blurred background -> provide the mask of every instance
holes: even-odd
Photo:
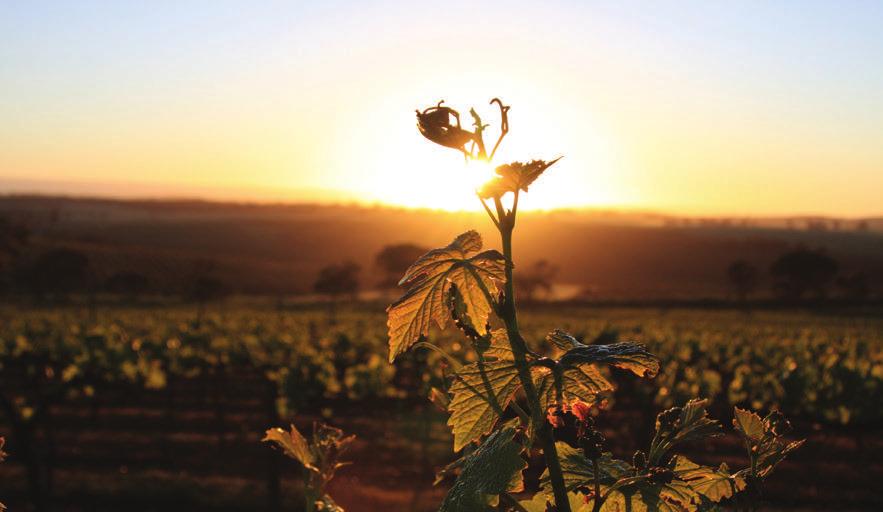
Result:
[[[11,2],[0,5],[0,432],[10,456],[0,467],[0,501],[14,511],[299,510],[301,486],[297,465],[260,442],[266,428],[326,421],[359,436],[330,492],[347,511],[436,510],[450,481],[434,486],[435,473],[455,458],[446,416],[425,398],[444,383],[444,366],[437,356],[415,350],[388,365],[385,306],[402,292],[395,285],[411,261],[469,229],[477,229],[491,248],[500,244],[473,191],[493,170],[426,143],[415,128],[414,111],[444,101],[465,114],[474,105],[495,135],[499,128],[492,97],[511,105],[509,133],[496,162],[565,156],[522,196],[515,248],[517,291],[526,337],[534,350],[551,353],[542,338],[552,328],[564,328],[586,342],[641,341],[663,360],[659,377],[643,383],[611,369],[618,389],[598,422],[616,456],[626,458],[648,443],[656,412],[696,396],[710,398],[713,415],[729,426],[734,406],[783,411],[808,442],[772,476],[766,499],[777,510],[880,510],[883,444],[883,144],[883,70],[883,7],[875,2],[779,4],[528,3],[284,2],[81,2]],[[741,446],[731,434],[695,449],[697,462],[744,466]],[[433,340],[465,359],[467,345],[453,332],[437,332]]]

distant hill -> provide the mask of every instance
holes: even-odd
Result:
[[[56,246],[73,247],[87,254],[99,279],[121,271],[135,271],[148,276],[161,288],[170,289],[202,266],[211,265],[214,273],[235,291],[243,293],[296,293],[309,291],[319,269],[332,262],[353,260],[367,270],[362,276],[367,285],[374,283],[373,258],[387,243],[410,242],[430,247],[446,244],[457,234],[473,227],[482,233],[489,247],[497,244],[484,213],[453,213],[383,207],[224,203],[199,201],[133,201],[37,196],[0,196],[0,216],[27,225],[32,234],[29,252]],[[678,298],[721,297],[727,295],[726,267],[737,258],[746,259],[765,271],[776,257],[793,246],[824,247],[847,272],[865,271],[873,291],[883,291],[883,219],[841,219],[805,217],[750,219],[694,219],[648,213],[626,213],[611,211],[558,211],[545,213],[527,212],[520,216],[516,244],[516,265],[527,265],[544,257],[560,267],[558,290],[565,294],[583,293],[600,298]]]

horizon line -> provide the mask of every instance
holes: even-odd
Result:
[[[412,211],[445,214],[484,214],[481,210],[415,207],[379,201],[353,200],[326,200],[312,201],[299,199],[223,198],[195,195],[137,195],[125,196],[92,192],[88,193],[33,191],[17,191],[15,192],[0,192],[0,199],[58,199],[88,202],[149,203],[199,203],[222,206],[253,207],[311,207],[379,209]],[[536,209],[522,210],[527,214],[551,214],[560,213],[626,215],[637,217],[655,217],[698,220],[709,219],[734,220],[809,220],[813,219],[826,220],[869,221],[883,219],[883,214],[858,216],[840,216],[828,214],[804,213],[782,214],[704,214],[680,213],[662,208],[658,209],[643,207],[601,205],[595,206],[586,205],[544,209]]]

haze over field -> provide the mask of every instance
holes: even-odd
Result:
[[[230,200],[353,202],[448,209],[478,209],[472,190],[490,171],[421,141],[414,127],[414,110],[442,100],[464,112],[474,104],[490,123],[497,120],[486,101],[498,95],[511,105],[512,133],[502,146],[499,161],[566,156],[523,201],[524,208],[611,207],[706,215],[764,215],[819,214],[856,217],[881,214],[879,198],[883,185],[883,94],[883,4],[851,1],[849,10],[830,2],[804,2],[797,6],[764,2],[674,4],[553,2],[531,5],[521,2],[269,2],[251,6],[233,1],[149,3],[91,2],[6,2],[0,12],[0,191],[131,197],[199,197]]]
[[[361,265],[360,290],[373,292],[385,277],[374,259],[389,244],[410,243],[428,248],[446,245],[455,234],[477,227],[490,247],[496,247],[491,229],[480,212],[445,212],[382,207],[238,204],[199,202],[137,202],[35,197],[0,197],[0,216],[25,223],[33,233],[25,257],[56,247],[67,247],[87,255],[94,280],[100,284],[115,274],[133,272],[147,277],[153,290],[175,294],[195,270],[207,269],[233,292],[253,294],[310,294],[321,268],[349,260]],[[862,274],[872,297],[883,291],[883,219],[852,220],[808,218],[707,219],[610,212],[525,212],[519,222],[520,238],[516,253],[519,270],[528,274],[536,261],[545,260],[558,269],[551,278],[555,290],[543,298],[564,299],[578,297],[595,300],[734,298],[726,269],[736,260],[747,260],[760,273],[753,297],[766,298],[774,296],[768,270],[773,260],[796,247],[821,248],[838,261],[840,276]],[[830,295],[840,298],[842,291],[831,283]]]

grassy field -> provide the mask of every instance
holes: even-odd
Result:
[[[11,460],[0,468],[0,496],[15,509],[27,499],[28,464],[25,455],[16,451],[16,440],[29,435],[43,451],[37,454],[54,469],[53,494],[66,510],[118,510],[123,503],[142,502],[142,510],[246,510],[272,502],[287,503],[297,497],[296,471],[258,441],[265,428],[294,422],[303,428],[321,417],[360,436],[352,457],[355,466],[343,472],[334,493],[348,510],[432,510],[444,489],[431,487],[433,473],[453,458],[450,435],[441,415],[424,400],[431,386],[444,387],[443,366],[437,355],[417,352],[391,366],[387,363],[385,315],[380,306],[363,304],[343,306],[332,323],[323,304],[279,311],[258,306],[226,304],[198,319],[195,310],[179,307],[32,310],[5,308],[0,315],[0,380],[4,404],[0,434],[9,436]],[[876,312],[826,314],[817,312],[674,309],[608,309],[548,304],[524,311],[523,330],[534,351],[550,351],[542,337],[552,328],[563,328],[588,341],[640,340],[662,358],[662,370],[655,380],[644,383],[614,371],[612,377],[619,386],[600,422],[614,452],[626,457],[638,447],[628,445],[646,435],[657,411],[696,396],[711,398],[713,414],[728,426],[734,405],[765,410],[778,407],[795,420],[796,436],[810,438],[808,445],[774,477],[768,498],[775,506],[862,509],[883,506],[874,484],[883,475],[880,429],[883,419],[883,318]],[[740,452],[732,436],[716,440],[710,453],[737,466]],[[458,358],[467,352],[462,341],[450,332],[436,340]],[[273,485],[281,480],[283,489],[276,497]]]

